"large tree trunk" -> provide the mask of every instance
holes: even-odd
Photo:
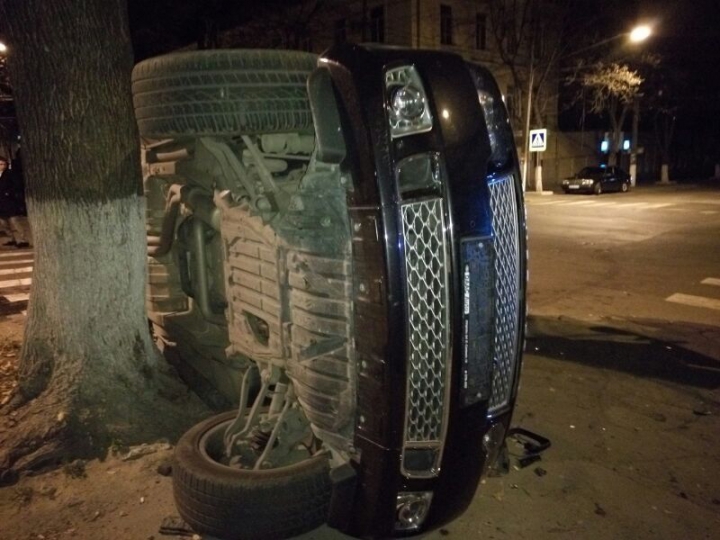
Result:
[[[0,24],[9,40],[10,70],[23,137],[23,156],[29,214],[35,242],[35,267],[24,343],[21,351],[19,393],[15,400],[17,428],[0,433],[0,467],[27,468],[77,456],[98,455],[112,440],[130,444],[163,436],[176,437],[194,419],[181,402],[189,397],[164,369],[150,338],[144,311],[145,253],[144,206],[141,189],[138,141],[130,94],[132,60],[125,0],[0,0]]]

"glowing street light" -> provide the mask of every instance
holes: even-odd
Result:
[[[642,42],[650,36],[652,32],[651,27],[647,25],[639,25],[633,29],[630,33],[629,38],[631,42],[636,43]]]
[[[5,53],[7,50],[7,46],[2,42],[0,42],[0,53]]]

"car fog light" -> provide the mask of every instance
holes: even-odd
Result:
[[[433,492],[400,492],[397,496],[397,506],[395,530],[400,531],[416,531],[422,526],[427,516],[432,498]]]
[[[495,423],[492,426],[483,437],[482,443],[486,454],[486,459],[484,465],[484,472],[495,463],[504,442],[506,431],[505,426],[501,423]]]

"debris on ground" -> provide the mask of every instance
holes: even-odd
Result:
[[[523,448],[524,454],[517,458],[518,465],[515,469],[525,468],[541,460],[541,454],[551,446],[550,440],[540,435],[520,427],[516,427],[508,430],[507,438],[511,438]]]
[[[170,476],[172,473],[172,466],[170,462],[163,462],[158,465],[156,469],[156,472],[162,476]]]
[[[183,519],[178,516],[168,516],[162,519],[159,533],[163,535],[169,535],[193,537],[195,533]]]
[[[86,478],[86,460],[78,459],[64,465],[62,469],[65,474],[71,478]]]
[[[166,442],[158,442],[160,443],[147,444],[143,444],[131,447],[125,455],[121,457],[121,461],[131,461],[147,455],[153,454],[162,451],[170,450],[173,446]]]

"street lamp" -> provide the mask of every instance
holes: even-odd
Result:
[[[629,32],[622,33],[597,42],[587,47],[571,52],[567,57],[571,57],[606,44],[620,38],[625,38],[631,43],[636,44],[645,41],[652,33],[652,27],[648,24],[641,24],[636,26]],[[632,132],[630,152],[630,163],[629,172],[631,179],[631,186],[635,188],[637,176],[637,143],[639,126],[639,96],[633,97],[633,115]]]
[[[651,35],[652,31],[651,27],[648,25],[638,25],[630,32],[629,37],[630,41],[634,43],[638,43],[643,41],[647,39]]]
[[[531,55],[529,69],[524,139],[523,143],[522,176],[523,191],[525,191],[527,182],[529,154],[529,136],[531,115],[533,84],[534,73],[532,53],[534,52],[534,47],[531,47]],[[650,25],[646,24],[636,25],[630,32],[622,33],[597,42],[591,45],[569,53],[566,57],[572,57],[576,55],[606,44],[620,38],[624,38],[633,43],[639,43],[645,41],[652,33],[652,29]],[[636,173],[637,139],[637,120],[639,116],[637,97],[635,98],[634,109],[633,132],[631,144],[631,162],[630,166],[631,184],[635,186]],[[536,189],[542,191],[541,181],[538,185],[536,182]]]
[[[0,53],[5,53],[7,50],[7,46],[2,42],[0,42]]]
[[[593,43],[593,44],[571,52],[566,55],[566,57],[573,57],[577,55],[607,44],[621,38],[625,38],[632,43],[639,43],[645,41],[652,33],[651,25],[643,24],[634,27],[630,32],[624,32]]]
[[[637,154],[639,130],[639,103],[640,95],[633,96],[633,113],[632,130],[630,152],[630,160],[629,171],[631,182],[631,186],[635,188],[637,181]],[[639,25],[632,30],[629,36],[630,41],[634,43],[639,43],[645,40],[651,35],[652,31],[650,25]]]

